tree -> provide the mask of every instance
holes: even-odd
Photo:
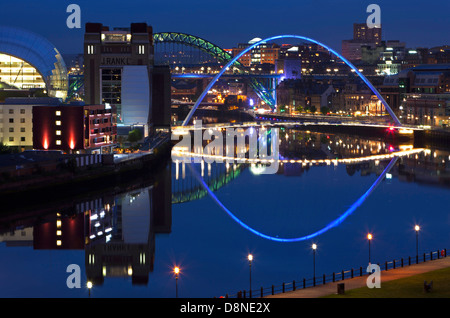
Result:
[[[329,111],[329,108],[326,106],[322,106],[320,110],[323,115],[327,115]]]
[[[303,111],[303,107],[301,105],[297,105],[299,106],[296,106],[296,111],[300,113]]]
[[[17,150],[17,149],[12,148],[14,147],[10,147],[8,146],[3,144],[3,142],[0,142],[0,154],[10,154],[19,152]]]
[[[312,105],[310,108],[311,113],[313,113],[314,114],[317,110],[316,106]]]
[[[130,131],[128,135],[128,141],[131,143],[135,143],[142,139],[142,132],[139,130],[137,129],[133,129],[135,130]]]

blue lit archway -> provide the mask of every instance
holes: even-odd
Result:
[[[325,48],[330,52],[337,56],[349,66],[367,85],[375,95],[376,95],[395,122],[396,126],[403,126],[393,111],[381,95],[368,79],[351,63],[345,58],[334,50],[326,45],[313,39],[307,37],[296,35],[279,35],[264,39],[251,45],[242,51],[227,63],[217,75],[213,78],[197,100],[193,107],[183,122],[182,126],[187,125],[191,119],[194,113],[208,92],[212,87],[216,81],[220,78],[227,69],[231,66],[241,57],[256,46],[263,44],[269,41],[280,39],[289,38],[294,38],[304,40],[313,43],[317,44]]]

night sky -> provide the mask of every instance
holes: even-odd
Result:
[[[2,16],[1,25],[21,27],[42,35],[48,39],[64,54],[82,53],[84,26],[85,22],[99,22],[111,27],[127,27],[133,22],[145,22],[153,26],[154,32],[184,32],[204,38],[224,48],[230,48],[239,43],[246,42],[255,37],[266,37],[283,34],[296,34],[313,38],[330,46],[340,52],[342,39],[352,39],[353,22],[365,22],[369,14],[365,10],[370,3],[377,3],[381,8],[381,21],[383,29],[383,40],[400,40],[406,43],[407,47],[432,47],[450,43],[448,12],[450,12],[450,0],[438,0],[426,2],[415,0],[380,0],[376,1],[344,0],[286,0],[282,1],[250,0],[232,0],[228,1],[206,0],[140,0],[136,1],[76,0],[65,1],[57,0],[41,0],[39,1],[9,1],[2,4]],[[77,3],[81,8],[82,29],[68,29],[65,21],[69,15],[65,10],[70,3]]]

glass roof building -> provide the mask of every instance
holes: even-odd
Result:
[[[65,100],[67,96],[68,88],[68,77],[66,65],[59,51],[45,38],[29,31],[14,27],[0,26],[0,88],[24,89],[39,88],[45,88],[50,97],[56,97]]]

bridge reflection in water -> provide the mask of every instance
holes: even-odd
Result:
[[[32,246],[34,250],[84,250],[84,255],[86,278],[96,286],[103,285],[106,279],[117,277],[124,277],[130,280],[132,285],[147,285],[155,263],[155,240],[158,235],[172,233],[172,204],[181,205],[186,202],[203,198],[208,194],[206,190],[187,166],[191,165],[212,191],[217,191],[237,178],[244,177],[244,173],[257,173],[256,165],[252,162],[208,163],[204,161],[197,163],[183,163],[184,157],[180,155],[172,161],[156,176],[122,185],[114,190],[96,195],[88,194],[79,198],[68,198],[58,204],[50,202],[39,207],[24,208],[18,213],[3,213],[0,219],[0,241],[5,243],[7,247],[22,246]],[[300,177],[314,166],[344,164],[348,175],[352,176],[358,172],[362,175],[380,175],[394,155],[399,158],[396,165],[390,171],[391,176],[402,181],[424,183],[448,187],[450,183],[450,154],[449,150],[416,149],[409,145],[401,145],[378,139],[361,138],[348,135],[328,134],[303,130],[288,129],[280,132],[280,165],[277,174],[289,177]],[[190,154],[185,154],[188,158],[192,158]]]

